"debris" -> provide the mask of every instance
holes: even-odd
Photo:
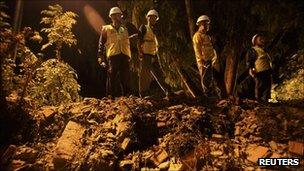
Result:
[[[17,159],[31,163],[35,162],[35,161],[37,158],[39,154],[38,151],[29,147],[23,146],[25,147],[19,147],[16,152],[15,155],[15,159]]]
[[[259,146],[251,144],[247,147],[246,151],[248,154],[247,160],[248,160],[254,163],[257,163],[258,159],[261,158],[266,157],[267,154],[269,150],[267,147]]]
[[[124,151],[125,150],[127,149],[129,145],[131,140],[129,139],[131,138],[125,138],[121,145],[121,147]]]
[[[157,167],[162,170],[167,169],[169,168],[170,164],[170,163],[171,162],[167,161],[162,163]]]
[[[294,153],[300,155],[302,155],[303,157],[304,153],[304,143],[300,142],[293,141],[289,141],[288,145],[289,147],[289,152]]]
[[[75,159],[76,155],[77,155],[81,152],[80,148],[81,144],[81,141],[80,141],[85,130],[85,128],[75,122],[71,121],[67,124],[67,125],[64,131],[58,141],[55,151],[56,155],[53,162],[56,168],[61,168],[65,166],[70,162]]]
[[[36,141],[31,144],[9,147],[1,158],[1,165],[11,166],[3,170],[12,170],[12,163],[16,169],[21,168],[32,170],[56,170],[64,168],[66,170],[172,170],[191,170],[195,169],[202,170],[258,170],[257,166],[252,167],[260,157],[298,157],[301,153],[301,142],[291,141],[303,134],[301,119],[302,115],[297,115],[295,109],[288,115],[283,107],[272,107],[261,105],[254,101],[246,100],[225,100],[213,105],[199,104],[193,101],[181,103],[158,101],[151,98],[143,99],[131,96],[113,99],[103,98],[102,100],[91,98],[86,98],[81,102],[67,104],[56,107],[46,106],[35,111],[31,114],[37,122],[38,126]],[[286,130],[293,130],[293,134],[287,134]],[[289,144],[281,143],[290,140]]]
[[[272,150],[274,150],[274,151],[278,149],[277,143],[273,141],[270,141],[269,144]]]

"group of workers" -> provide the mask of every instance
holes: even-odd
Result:
[[[114,96],[115,85],[121,84],[122,94],[127,95],[130,93],[129,82],[131,52],[130,47],[130,39],[134,35],[129,35],[128,28],[122,23],[123,12],[117,7],[112,7],[109,13],[112,23],[102,27],[101,35],[99,40],[98,53],[98,61],[101,66],[106,69],[108,73],[107,90],[108,95]],[[148,94],[145,89],[145,72],[149,72],[168,97],[172,97],[174,93],[165,81],[164,74],[160,66],[158,55],[158,51],[159,45],[157,37],[155,33],[155,25],[159,18],[157,10],[149,10],[146,16],[147,24],[140,26],[137,37],[138,38],[137,45],[140,60],[139,83],[139,93],[142,97]],[[201,80],[202,91],[206,96],[210,96],[212,89],[216,86],[221,90],[226,90],[223,79],[217,79],[220,72],[220,64],[210,36],[208,34],[210,27],[210,20],[208,16],[202,15],[197,20],[196,24],[199,28],[193,37],[193,46]],[[265,37],[261,34],[255,34],[252,39],[252,48],[249,49],[246,58],[246,62],[250,76],[254,78],[255,82],[255,98],[260,101],[266,101],[270,98],[271,80],[271,59],[264,49],[265,43]],[[220,96],[224,97],[228,94],[222,91]],[[119,79],[116,78],[119,73]]]

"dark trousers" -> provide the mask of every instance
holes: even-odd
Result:
[[[122,88],[122,95],[127,95],[130,93],[129,84],[129,78],[130,70],[129,61],[129,57],[123,54],[118,54],[120,55],[117,55],[109,57],[109,61],[108,67],[109,65],[108,72],[107,91],[108,96],[109,95],[112,95],[113,97],[117,96],[117,93],[115,93],[115,87],[119,86],[119,88]],[[119,79],[117,79],[117,77],[119,74]],[[122,84],[121,85],[121,86],[118,85]]]
[[[268,102],[268,99],[270,99],[271,91],[271,85],[272,81],[271,74],[271,69],[268,70],[256,73],[255,82],[255,98],[259,101],[263,101]]]
[[[161,88],[166,94],[171,93],[171,89],[169,85],[166,82],[165,84],[165,79],[164,74],[160,66],[157,56],[153,55],[145,54],[144,55],[140,62],[140,66],[139,83],[139,92],[141,96],[144,96],[144,92],[146,91],[149,86],[150,82],[148,81],[147,83],[147,78],[145,78],[150,76],[147,74],[151,74],[153,78],[157,81],[158,84]],[[148,82],[148,86],[147,84]]]
[[[224,81],[224,75],[219,72],[212,66],[211,61],[207,61],[204,65],[199,66],[199,71],[201,80],[201,84],[203,91],[203,93],[207,96],[209,96],[213,93],[211,92],[216,92],[216,93],[220,98],[224,98],[227,97],[227,93]]]

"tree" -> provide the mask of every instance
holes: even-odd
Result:
[[[60,5],[55,5],[53,6],[49,6],[47,10],[43,10],[41,13],[47,16],[42,18],[41,23],[48,24],[49,26],[48,28],[44,28],[40,31],[47,33],[48,43],[42,46],[42,50],[52,45],[55,45],[55,59],[50,59],[42,63],[40,67],[36,69],[36,73],[32,83],[31,82],[30,96],[36,106],[34,107],[40,107],[44,105],[57,105],[64,104],[70,102],[74,102],[80,100],[80,97],[78,93],[80,90],[80,86],[77,82],[77,75],[74,69],[65,62],[61,60],[61,56],[62,46],[65,44],[69,46],[76,45],[76,40],[75,36],[72,31],[73,26],[76,22],[75,17],[78,16],[74,13],[69,11],[65,13]]]
[[[47,33],[48,41],[49,42],[42,46],[42,50],[52,45],[55,45],[55,48],[56,58],[60,60],[62,58],[61,57],[60,53],[63,45],[65,44],[71,47],[72,45],[76,45],[77,41],[73,32],[72,33],[72,28],[76,23],[76,19],[74,19],[78,16],[73,12],[69,11],[64,12],[61,6],[57,4],[52,6],[48,6],[48,10],[44,10],[40,13],[46,16],[42,18],[41,23],[45,24],[50,26],[48,28],[44,28],[40,31]]]

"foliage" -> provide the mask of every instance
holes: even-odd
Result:
[[[32,99],[35,99],[37,106],[50,105],[58,105],[79,100],[80,96],[77,94],[80,89],[80,85],[76,82],[77,75],[75,71],[71,66],[56,59],[50,59],[40,65],[42,66],[37,69],[37,73],[30,91],[30,95]]]
[[[5,7],[6,8],[8,7],[3,3],[5,2],[0,2],[0,28],[9,27],[10,25],[7,21],[7,19],[11,18],[4,12]]]
[[[26,42],[31,40],[32,41],[41,41],[42,39],[39,34],[39,33],[33,30],[29,27],[25,27],[21,32],[17,33],[13,33],[11,29],[8,28],[1,31],[0,34],[1,35],[0,50],[1,57],[3,57],[1,65],[2,72],[1,73],[3,84],[3,88],[7,93],[11,93],[14,90],[20,93],[28,76],[32,71],[32,67],[37,63],[38,59],[34,53],[32,53],[30,49],[26,46]],[[16,47],[16,57],[14,57],[15,49]]]
[[[298,102],[302,102],[303,103],[304,97],[304,50],[301,50],[296,54],[291,57],[288,62],[284,72],[284,79],[282,83],[278,85],[277,86],[272,92],[272,101],[284,101],[291,102],[297,104]],[[299,105],[304,105],[304,104],[301,104]]]
[[[52,45],[55,45],[56,58],[59,59],[61,58],[60,54],[63,44],[67,44],[70,48],[72,45],[76,45],[77,41],[73,32],[72,31],[73,25],[77,24],[76,23],[76,19],[75,19],[77,16],[74,12],[68,11],[65,12],[60,5],[57,4],[52,6],[48,6],[48,9],[41,12],[44,16],[41,20],[41,23],[44,24],[48,25],[50,27],[44,28],[41,31],[46,33],[48,38],[48,43],[42,46],[42,50]]]

